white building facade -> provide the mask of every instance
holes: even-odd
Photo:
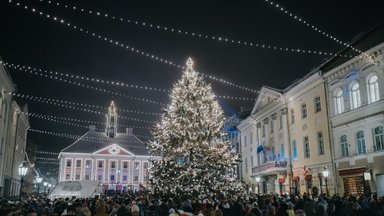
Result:
[[[116,108],[112,102],[107,115],[107,126],[105,132],[97,132],[94,126],[90,126],[90,130],[78,140],[60,152],[59,157],[60,163],[59,182],[88,181],[97,181],[104,186],[104,189],[121,190],[139,190],[141,185],[145,186],[149,178],[149,163],[150,155],[144,143],[133,134],[132,128],[127,128],[125,133],[117,133],[117,117]]]
[[[384,89],[384,42],[378,45],[365,52],[373,58],[355,58],[323,73],[327,82],[330,120],[332,125],[334,155],[337,172],[337,182],[339,194],[353,195],[366,194],[373,192],[377,192],[379,196],[384,196]]]

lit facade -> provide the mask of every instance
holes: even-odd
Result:
[[[292,173],[291,184],[292,192],[301,193],[316,193],[314,188],[317,188],[317,194],[323,193],[334,194],[334,178],[335,174],[333,170],[331,149],[329,123],[328,118],[325,82],[317,71],[313,71],[286,89],[284,95],[287,105],[290,151],[290,158],[292,165],[291,169]],[[328,177],[323,176],[324,170],[328,171]]]
[[[139,190],[140,185],[145,185],[147,180],[149,180],[149,163],[150,155],[144,143],[133,134],[132,128],[127,128],[125,133],[117,133],[117,121],[118,117],[116,111],[113,101],[106,116],[107,125],[105,132],[97,132],[94,126],[90,126],[89,131],[76,141],[60,152],[59,157],[60,163],[59,182],[86,181],[97,181],[101,184],[103,184],[105,189],[129,190]]]
[[[355,195],[373,192],[377,192],[380,197],[384,195],[384,125],[384,57],[383,53],[384,49],[384,44],[382,43],[365,52],[375,57],[371,59],[363,58],[355,58],[330,70],[324,72],[324,77],[327,81],[329,108],[330,119],[332,126],[333,140],[333,149],[337,174],[336,184],[338,185],[337,189],[339,194]]]

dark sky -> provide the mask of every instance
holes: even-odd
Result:
[[[242,46],[163,31],[115,21],[48,4],[48,0],[23,0],[15,1],[11,4],[6,0],[0,2],[0,54],[6,62],[73,74],[165,89],[170,89],[172,85],[181,76],[181,70],[94,38],[47,19],[15,5],[16,2],[27,5],[95,32],[165,59],[184,65],[188,55],[194,58],[197,70],[256,90],[263,84],[277,88],[283,88],[307,73],[322,62],[327,56],[289,52]],[[344,47],[272,7],[262,0],[234,1],[103,1],[99,0],[85,1],[67,0],[59,3],[107,13],[111,16],[128,18],[187,31],[282,47],[335,52]],[[382,9],[378,1],[293,0],[275,1],[288,10],[328,33],[345,42],[351,41],[357,35],[368,30],[383,19]],[[150,112],[160,112],[161,106],[155,104],[109,95],[8,68],[17,87],[19,93],[103,106],[108,106],[112,99],[119,108]],[[38,102],[17,99],[21,102],[28,102],[29,112],[62,117],[76,118],[82,120],[105,121],[103,116],[54,106]],[[39,146],[39,150],[58,152],[73,141],[68,139],[30,133],[29,137]],[[31,128],[49,131],[82,135],[87,129],[67,126],[45,120],[30,118]],[[131,96],[167,103],[169,98],[165,93],[102,85],[97,86]],[[239,97],[256,98],[256,94],[249,92],[212,80],[206,79],[212,86],[217,95]],[[253,101],[231,100],[220,99],[220,103],[228,116],[242,107],[253,107]],[[157,117],[141,114],[119,113],[124,116],[154,121]],[[151,125],[147,123],[120,119],[120,123],[146,127]],[[149,135],[149,129],[133,129],[137,134]]]

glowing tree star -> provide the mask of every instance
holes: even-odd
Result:
[[[201,75],[194,71],[192,67],[193,63],[190,57],[187,62],[187,69],[183,71],[182,78],[175,83],[170,94],[171,103],[164,111],[161,118],[161,122],[155,126],[153,132],[154,140],[149,145],[151,153],[154,157],[150,171],[152,176],[149,185],[152,192],[158,196],[169,196],[186,197],[199,195],[226,194],[243,191],[243,186],[238,180],[231,176],[231,172],[236,165],[240,162],[240,156],[230,149],[228,142],[221,139],[225,118],[222,110],[215,98],[210,85],[205,83]]]

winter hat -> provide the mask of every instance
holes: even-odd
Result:
[[[132,214],[134,212],[140,212],[140,210],[138,206],[134,204],[134,205],[131,206],[131,210]]]
[[[171,213],[169,214],[173,213],[174,215],[175,211],[173,208],[170,208],[168,213]]]

